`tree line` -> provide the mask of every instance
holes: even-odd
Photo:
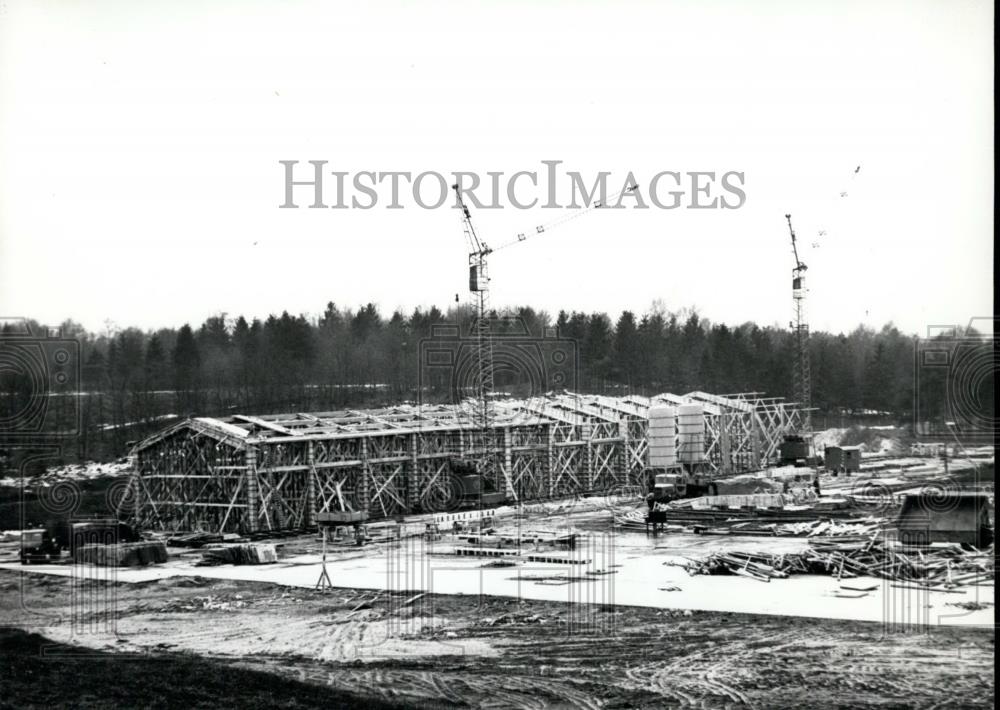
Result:
[[[123,450],[127,442],[161,425],[169,417],[323,410],[381,405],[417,400],[420,384],[420,342],[433,336],[435,326],[456,324],[467,337],[473,318],[469,309],[459,304],[445,311],[435,308],[385,314],[373,303],[353,309],[329,303],[319,317],[285,312],[262,319],[217,314],[199,324],[148,331],[110,326],[96,334],[69,320],[61,325],[61,336],[78,339],[81,349],[80,369],[84,431],[81,446],[86,452]],[[606,313],[560,312],[554,316],[527,306],[505,313],[506,320],[516,318],[533,338],[552,332],[574,344],[579,364],[571,385],[582,392],[612,394],[705,391],[719,394],[753,392],[792,398],[793,335],[787,328],[746,323],[734,326],[712,322],[690,309],[671,311],[656,303],[645,314],[625,310],[614,319]],[[915,396],[915,337],[904,333],[890,323],[878,330],[860,326],[848,333],[812,332],[810,340],[813,404],[820,412],[881,413],[901,417],[910,416]],[[936,414],[944,410],[944,384],[935,384]],[[448,383],[430,382],[431,389],[440,390]]]

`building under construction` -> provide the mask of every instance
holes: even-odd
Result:
[[[372,518],[437,511],[453,502],[449,470],[456,458],[490,460],[494,464],[484,469],[485,485],[506,494],[507,501],[533,501],[591,493],[621,494],[642,489],[648,461],[648,414],[651,407],[670,406],[687,412],[686,432],[678,432],[678,456],[717,476],[760,470],[775,461],[783,437],[800,426],[801,411],[796,405],[752,394],[721,396],[697,392],[681,395],[615,397],[567,394],[495,402],[489,436],[477,429],[474,405],[397,406],[384,409],[186,419],[140,442],[133,448],[134,470],[121,512],[146,529],[250,532],[314,527],[319,513],[348,509],[367,510]]]

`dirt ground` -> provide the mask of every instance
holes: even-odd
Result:
[[[357,705],[351,697],[422,707],[528,708],[739,707],[992,707],[994,702],[994,631],[938,628],[889,633],[879,624],[732,614],[566,604],[500,598],[378,593],[334,588],[323,592],[258,583],[177,577],[141,584],[75,584],[69,579],[0,570],[0,625],[31,631],[52,640],[120,658],[199,659],[208,664],[201,673],[187,675],[193,684],[208,683],[222,666],[277,675],[280,680],[347,694],[329,707]],[[153,705],[193,707],[178,693],[176,704],[159,695]],[[73,704],[75,685],[63,683],[64,703]],[[17,696],[5,693],[4,701],[19,707]]]
[[[303,683],[267,672],[236,668],[228,663],[186,654],[141,654],[117,652],[99,652],[54,642],[40,635],[14,629],[0,628],[0,710],[31,708],[85,708],[89,710],[139,707],[155,709],[181,707],[188,709],[235,707],[251,710],[327,710],[331,708],[362,707],[378,710],[401,710],[408,707],[403,701],[380,701],[313,684]]]

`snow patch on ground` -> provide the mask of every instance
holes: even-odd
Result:
[[[24,478],[24,484],[26,489],[41,488],[47,488],[66,481],[84,481],[107,477],[116,477],[124,475],[129,469],[129,463],[123,459],[115,462],[106,463],[90,462],[79,464],[51,467],[43,474],[29,478]],[[0,487],[21,487],[22,479],[17,476],[0,477]]]
[[[896,426],[880,426],[845,428],[831,428],[815,433],[813,439],[816,452],[822,454],[826,447],[842,445],[858,445],[863,452],[870,454],[903,454],[903,447],[901,442],[900,431]]]
[[[843,437],[849,429],[846,428],[831,428],[815,433],[813,438],[815,450],[821,452],[828,446],[835,446],[840,444]]]

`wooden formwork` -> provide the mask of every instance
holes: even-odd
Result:
[[[121,514],[150,529],[250,532],[314,527],[318,513],[346,508],[369,511],[371,518],[453,509],[461,504],[449,462],[456,458],[486,459],[486,485],[506,494],[511,501],[529,501],[591,493],[618,494],[644,485],[643,472],[647,464],[647,414],[653,404],[703,403],[708,464],[719,475],[760,469],[775,457],[781,437],[798,426],[797,409],[783,402],[742,395],[723,397],[696,392],[686,396],[662,395],[653,398],[562,395],[497,403],[492,432],[476,431],[468,407],[439,405],[422,407],[408,405],[378,410],[190,419],[173,425],[139,443],[132,451],[134,470]]]

